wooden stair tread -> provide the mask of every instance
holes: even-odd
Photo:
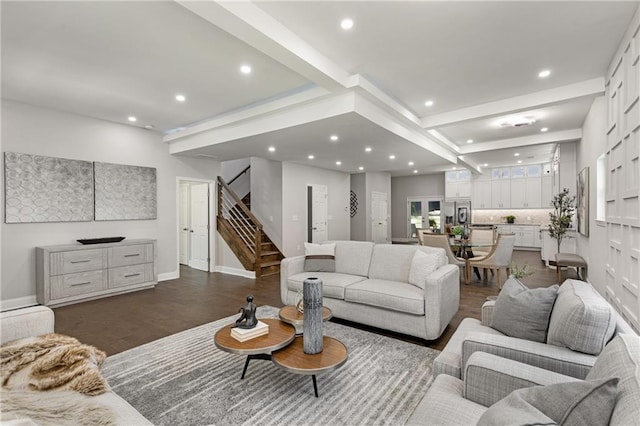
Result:
[[[264,256],[275,255],[279,254],[279,251],[261,251],[261,256]]]
[[[280,265],[281,261],[279,260],[276,261],[264,262],[259,265],[263,268],[269,267],[272,266]]]

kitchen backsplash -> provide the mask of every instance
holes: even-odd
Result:
[[[472,224],[497,224],[506,223],[504,216],[509,215],[513,215],[516,217],[514,223],[517,224],[535,224],[545,226],[549,224],[549,213],[554,211],[551,209],[517,209],[509,210],[505,209],[485,210],[474,210],[472,205]]]

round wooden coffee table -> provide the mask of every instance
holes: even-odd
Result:
[[[214,337],[214,342],[216,347],[226,352],[247,356],[241,378],[244,378],[247,368],[251,359],[271,360],[271,353],[288,345],[295,339],[295,328],[291,325],[283,322],[277,319],[261,319],[259,320],[269,325],[269,333],[265,335],[254,338],[244,342],[239,342],[231,336],[231,330],[234,324],[230,324],[224,327],[217,332]]]
[[[295,326],[302,326],[304,317],[303,313],[299,312],[295,306],[291,305],[287,305],[280,309],[279,314],[280,320]],[[327,307],[323,306],[322,313],[322,320],[326,321],[332,318],[332,311]]]
[[[318,397],[316,374],[326,373],[334,370],[344,365],[348,357],[348,352],[346,346],[341,342],[333,337],[323,336],[323,351],[317,354],[310,355],[304,353],[303,342],[303,336],[298,336],[291,344],[283,348],[272,353],[272,361],[281,368],[291,373],[305,375],[311,375],[313,383],[315,396]]]

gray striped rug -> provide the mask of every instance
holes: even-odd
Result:
[[[251,361],[245,379],[240,380],[245,358],[217,350],[212,338],[218,329],[232,321],[236,317],[229,317],[164,338],[110,357],[106,360],[103,371],[113,390],[156,425],[229,425],[233,424],[264,425],[321,425],[404,424],[425,393],[432,380],[432,363],[438,351],[330,322],[325,323],[324,334],[339,338],[347,347],[350,353],[346,364],[337,370],[318,376],[319,398],[315,398],[310,376],[296,375],[283,371],[270,362],[258,360]],[[266,306],[258,308],[258,318],[277,318],[278,309]]]

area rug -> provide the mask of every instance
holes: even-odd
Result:
[[[340,339],[348,347],[349,355],[346,364],[335,371],[317,376],[319,398],[315,397],[310,376],[292,374],[282,370],[269,361],[252,360],[244,380],[240,379],[245,360],[243,356],[223,352],[215,347],[213,336],[217,330],[231,322],[236,317],[229,317],[167,337],[107,358],[102,371],[114,391],[126,400],[155,425],[256,425],[347,425],[386,424],[397,425],[405,423],[432,382],[432,363],[439,351],[357,329],[330,322],[324,323],[324,334]],[[277,318],[278,308],[265,306],[257,309],[258,318]]]

